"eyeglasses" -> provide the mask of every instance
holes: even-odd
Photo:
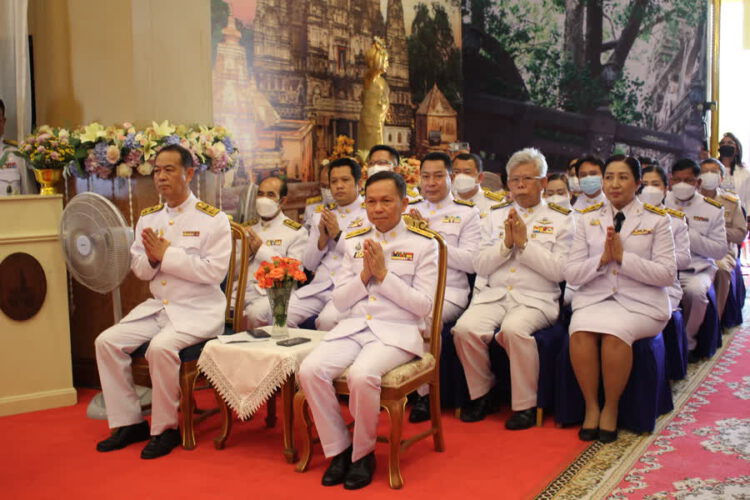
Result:
[[[516,177],[508,177],[508,185],[517,185],[522,182],[525,184],[530,183],[536,180],[544,178],[540,176],[520,176]]]
[[[394,163],[391,162],[386,160],[375,160],[377,161],[372,161],[368,162],[368,166],[382,166],[395,167]]]

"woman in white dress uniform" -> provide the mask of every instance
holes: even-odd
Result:
[[[640,185],[640,164],[635,158],[618,155],[609,159],[604,168],[603,189],[607,201],[589,207],[581,214],[565,274],[566,282],[578,287],[572,303],[573,311],[570,327],[570,353],[572,365],[586,404],[585,418],[579,434],[580,439],[587,441],[598,439],[605,443],[617,440],[617,421],[619,400],[629,377],[632,365],[632,343],[640,339],[656,336],[668,322],[671,312],[667,289],[674,281],[676,274],[674,243],[666,210],[639,201],[635,195]],[[600,370],[603,377],[605,401],[600,409],[598,397]]]

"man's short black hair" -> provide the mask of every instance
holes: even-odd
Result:
[[[483,173],[483,163],[482,158],[478,155],[471,153],[461,153],[456,155],[453,161],[457,160],[468,161],[473,161],[478,173]]]
[[[355,184],[358,184],[361,178],[362,174],[362,170],[360,165],[357,161],[352,158],[344,157],[345,158],[340,158],[333,161],[328,165],[328,175],[330,180],[331,173],[334,168],[341,167],[349,167],[354,178]]]
[[[279,175],[274,174],[270,175],[261,181],[261,182],[258,186],[264,181],[270,179],[275,179],[279,180],[280,184],[279,197],[282,198],[288,195],[288,188],[287,181]]]
[[[368,178],[365,184],[365,195],[368,187],[373,183],[385,180],[392,180],[395,184],[400,198],[402,199],[406,197],[406,183],[401,175],[391,171],[381,171]]]
[[[672,166],[671,170],[671,174],[681,171],[690,169],[693,173],[695,177],[699,177],[701,173],[700,167],[697,162],[691,159],[687,158],[683,158],[676,161]]]
[[[446,170],[450,175],[452,172],[452,162],[450,157],[448,154],[441,152],[430,152],[422,158],[420,165],[420,169],[425,161],[443,161]]]
[[[160,149],[155,156],[154,161],[161,154],[165,152],[176,152],[180,155],[181,159],[181,163],[183,167],[188,168],[192,168],[196,166],[193,162],[193,158],[191,152],[184,147],[178,144],[169,144]]]
[[[0,100],[0,111],[2,111],[2,115],[4,118],[6,109],[5,106],[4,102],[1,98]]]
[[[599,168],[603,176],[604,170],[604,162],[599,157],[592,155],[586,155],[579,158],[575,164],[575,168],[576,176],[579,177],[579,172],[580,166],[584,163],[591,163],[597,165]]]
[[[400,163],[400,155],[396,149],[388,145],[382,144],[378,144],[373,146],[370,150],[368,154],[368,161],[375,152],[382,150],[389,152],[397,167]]]

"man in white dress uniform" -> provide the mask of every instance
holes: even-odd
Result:
[[[717,268],[716,261],[726,255],[728,249],[723,207],[716,201],[701,195],[697,192],[701,185],[699,164],[690,159],[680,159],[673,165],[670,180],[671,190],[666,197],[665,206],[685,213],[689,230],[691,257],[691,262],[688,268],[679,270],[679,279],[684,292],[682,302],[686,333],[688,339],[689,361],[698,361],[695,351],[697,343],[697,333],[704,319],[708,303],[707,293],[713,282]]]
[[[251,328],[257,326],[254,320],[257,316],[268,317],[270,313],[270,305],[267,295],[266,289],[260,287],[255,277],[255,273],[263,261],[271,261],[273,257],[282,257],[293,258],[301,261],[303,252],[308,238],[308,232],[301,224],[288,218],[283,214],[282,209],[286,202],[288,190],[286,181],[276,176],[269,176],[259,184],[256,200],[256,211],[259,217],[257,221],[251,221],[252,225],[246,228],[250,255],[245,301],[245,315]]]
[[[577,197],[576,201],[572,208],[577,211],[574,215],[591,206],[599,203],[605,201],[605,197],[602,191],[602,183],[604,164],[602,160],[594,156],[585,156],[578,159],[575,165],[575,170],[581,192]]]
[[[491,206],[498,204],[504,200],[505,194],[496,192],[481,186],[484,175],[482,158],[476,154],[468,153],[460,153],[453,160],[453,171],[454,177],[452,183],[452,191],[456,199],[473,202],[480,215],[480,220],[488,216]]]
[[[559,311],[558,301],[564,265],[574,234],[574,224],[570,209],[546,203],[542,197],[546,182],[547,165],[544,156],[537,149],[529,148],[515,153],[507,163],[508,184],[513,200],[496,207],[483,222],[482,247],[473,260],[477,274],[477,287],[470,306],[460,318],[453,329],[456,350],[465,372],[471,400],[462,410],[461,419],[467,423],[481,420],[494,409],[494,376],[491,370],[488,344],[495,338],[504,348],[509,356],[513,415],[505,423],[506,429],[517,430],[529,428],[535,423],[539,361],[534,333],[553,324],[557,319]]]
[[[226,215],[218,209],[198,200],[188,188],[194,172],[191,153],[178,145],[169,145],[160,150],[156,157],[153,175],[156,188],[166,203],[143,210],[136,226],[135,240],[131,248],[131,269],[139,279],[148,280],[153,297],[140,304],[119,322],[99,335],[95,342],[97,363],[107,412],[109,427],[115,430],[109,438],[97,443],[97,451],[104,452],[119,449],[138,441],[151,439],[141,453],[141,458],[150,459],[168,454],[180,441],[178,422],[180,350],[222,333],[226,301],[220,286],[227,273],[232,243],[229,221]],[[130,353],[149,340],[150,344],[146,354],[153,386],[151,427],[143,419],[132,377]]]
[[[423,353],[422,330],[425,326],[425,318],[431,313],[437,280],[437,246],[431,233],[406,226],[400,217],[408,205],[405,183],[399,175],[391,172],[378,172],[366,182],[366,201],[368,225],[345,234],[345,261],[341,269],[344,277],[337,281],[332,301],[341,315],[340,323],[326,335],[321,343],[302,363],[299,373],[299,380],[310,406],[325,455],[333,458],[322,479],[322,484],[328,486],[344,483],[346,489],[358,489],[370,483],[375,466],[374,452],[379,411],[381,378],[385,373]],[[347,428],[331,382],[349,368],[347,379],[350,392],[349,407],[354,420],[353,436]]]

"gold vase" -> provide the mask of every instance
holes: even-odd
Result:
[[[36,179],[42,186],[39,194],[45,196],[57,194],[54,186],[60,181],[62,173],[62,169],[38,169],[34,168],[33,170]]]

